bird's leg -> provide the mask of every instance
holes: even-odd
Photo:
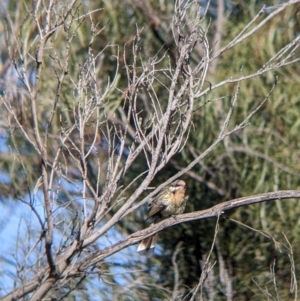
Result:
[[[172,217],[177,223],[178,220],[176,216],[177,215],[172,215]]]

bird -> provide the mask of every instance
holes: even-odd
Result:
[[[149,203],[145,221],[152,219],[152,223],[156,223],[168,217],[175,215],[181,214],[184,212],[188,198],[188,196],[185,196],[186,187],[186,183],[182,180],[176,180],[168,186],[161,190],[159,194],[153,199]],[[148,250],[154,248],[158,237],[158,233],[153,235],[142,240],[137,250],[139,252]]]

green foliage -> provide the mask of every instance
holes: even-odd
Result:
[[[143,6],[137,1],[112,1],[106,0],[99,3],[88,1],[77,8],[69,18],[74,21],[68,30],[61,28],[50,40],[46,50],[43,68],[51,73],[43,72],[40,79],[43,98],[39,98],[39,126],[45,140],[47,128],[52,138],[48,141],[50,157],[53,161],[57,149],[61,146],[56,138],[72,127],[84,105],[86,99],[94,99],[93,82],[87,80],[90,68],[96,68],[97,84],[104,91],[116,72],[116,57],[121,58],[115,86],[108,94],[107,101],[88,122],[85,131],[86,141],[92,144],[95,125],[101,116],[108,116],[109,123],[116,116],[120,117],[119,107],[127,108],[124,91],[129,85],[123,59],[130,65],[132,61],[131,42],[135,38],[136,28],[143,28],[140,48],[141,64],[146,64],[149,57],[166,53],[167,57],[158,65],[161,69],[175,66],[176,53],[170,27],[174,5],[169,1],[145,1]],[[229,137],[206,158],[194,167],[192,171],[198,178],[189,173],[182,177],[187,183],[187,189],[190,197],[186,211],[202,210],[224,201],[239,197],[277,190],[298,189],[300,185],[299,178],[299,126],[300,102],[298,84],[300,80],[300,64],[293,64],[241,82],[237,103],[228,127],[233,128],[261,103],[268,94],[277,76],[279,80],[275,90],[259,112],[251,118],[246,128]],[[213,296],[207,286],[203,289],[203,300],[227,300],[220,265],[224,265],[231,282],[234,300],[267,300],[254,282],[276,295],[269,269],[270,264],[276,263],[275,268],[280,297],[284,300],[293,299],[290,290],[290,255],[284,233],[293,247],[296,267],[300,262],[300,252],[297,247],[300,242],[300,206],[298,200],[278,201],[253,205],[235,210],[221,217],[216,241],[210,262],[217,261],[212,273]],[[202,220],[175,226],[160,233],[160,248],[152,258],[137,257],[125,270],[135,271],[118,283],[121,275],[114,276],[111,266],[105,266],[105,273],[99,277],[105,280],[103,293],[97,292],[101,298],[124,300],[159,300],[170,299],[174,285],[174,264],[172,254],[179,242],[183,243],[177,259],[179,279],[179,301],[184,299],[198,283],[204,262],[213,242],[216,220]],[[222,54],[217,60],[216,68],[209,73],[205,88],[227,79],[250,75],[260,69],[280,49],[299,33],[296,8],[290,7],[275,17],[252,36]],[[153,186],[157,186],[190,163],[199,154],[208,148],[217,138],[238,83],[228,83],[196,100],[192,126],[186,145],[153,180]],[[7,143],[13,153],[19,153],[23,160],[16,160],[14,155],[5,154],[1,163],[1,171],[9,174],[15,187],[19,187],[18,192],[2,188],[2,197],[29,193],[24,187],[33,187],[38,180],[41,163],[34,148],[23,139],[20,131],[11,126],[4,129],[8,136]],[[235,1],[227,6],[220,46],[227,45],[259,11],[261,4],[250,1]],[[31,54],[32,60],[24,63],[29,70],[34,63],[37,28],[27,12],[25,2],[10,1],[10,14],[15,17],[20,16],[14,48]],[[109,133],[107,125],[99,124],[97,153],[89,162],[88,178],[94,184],[99,161],[105,166],[108,156],[102,141]],[[18,94],[6,87],[25,127],[30,126],[31,120],[28,97],[22,87],[18,87]],[[120,221],[117,231],[123,236],[147,225],[142,219],[141,210]],[[170,79],[161,73],[153,85],[163,109],[167,104]],[[145,160],[142,156],[127,173],[122,185],[128,184],[147,168]],[[148,94],[141,90],[138,106],[144,123],[151,118],[152,108],[145,107]],[[210,11],[206,21],[209,41],[212,47],[217,20],[214,11]],[[82,290],[78,295],[87,300],[92,298],[84,289],[90,290],[94,282],[99,284],[100,280],[89,278],[79,285]],[[94,55],[98,55],[95,67],[88,61],[88,46]],[[57,95],[58,87],[60,95],[56,114],[52,117],[53,101]],[[67,166],[72,166],[73,160],[67,151],[61,151]],[[128,198],[140,184],[137,179],[123,197]],[[64,203],[73,198],[66,189],[62,198]],[[82,177],[79,173],[70,168],[74,182]],[[104,8],[95,13],[78,19],[84,13],[99,8]],[[76,129],[72,135],[73,142],[81,135]],[[65,76],[63,83],[59,88],[57,78]],[[11,122],[2,109],[1,118]],[[9,55],[2,46],[5,60],[9,60]],[[101,175],[101,184],[105,186],[105,175]],[[191,63],[198,60],[201,55],[192,57]],[[67,61],[71,62],[65,71],[63,63]],[[119,210],[117,205],[107,218]],[[63,6],[57,6],[57,12],[63,12]],[[281,242],[281,249],[277,248],[275,241]],[[235,220],[254,229],[250,229],[230,219]],[[131,262],[129,254],[123,262]],[[65,45],[70,40],[69,48],[58,46]],[[80,89],[85,90],[83,94],[75,93]],[[124,293],[124,282],[129,289]],[[73,223],[73,217],[68,217],[69,222]],[[77,214],[75,204],[72,212]],[[20,66],[23,62],[19,61],[15,65]],[[92,37],[100,29],[99,34]]]

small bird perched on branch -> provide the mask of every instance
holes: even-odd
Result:
[[[188,196],[185,196],[186,187],[186,183],[182,180],[176,180],[168,186],[163,189],[148,205],[148,209],[146,217],[146,220],[151,219],[155,223],[159,222],[165,218],[183,213],[185,209]],[[138,252],[154,248],[156,241],[157,241],[158,233],[154,234],[154,235],[147,238],[143,239],[139,246],[137,250]]]

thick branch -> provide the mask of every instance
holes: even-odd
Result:
[[[148,228],[140,231],[135,232],[122,241],[92,255],[76,266],[79,270],[85,269],[93,265],[107,257],[125,248],[126,247],[137,243],[143,239],[152,235],[164,229],[180,223],[209,218],[218,216],[229,210],[240,207],[262,202],[280,199],[300,198],[300,190],[284,190],[282,191],[270,192],[236,199],[225,202],[208,209],[179,215],[175,217],[171,217],[160,222],[152,225]]]

